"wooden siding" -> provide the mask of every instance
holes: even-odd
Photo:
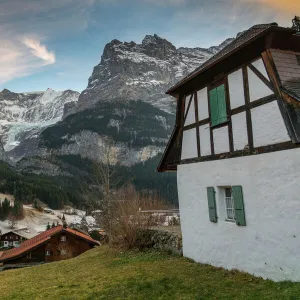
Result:
[[[20,256],[3,262],[3,264],[35,263],[42,262],[49,262],[58,261],[77,256],[94,247],[93,245],[87,241],[71,234],[64,232],[60,233],[51,237],[50,240],[32,250],[27,251]],[[60,252],[62,249],[66,249],[66,254],[62,256]],[[66,236],[66,241],[64,242],[61,241],[61,236]],[[49,250],[51,254],[50,256],[46,256],[46,250]],[[28,253],[31,253],[30,257],[28,257]]]
[[[271,51],[278,73],[280,78],[283,85],[287,82],[299,82],[300,78],[300,64],[297,59],[296,54],[300,55],[300,53],[285,52],[272,49]]]

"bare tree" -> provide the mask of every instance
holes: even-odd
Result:
[[[129,184],[130,179],[121,185],[120,181],[116,176],[116,156],[114,144],[111,139],[104,139],[102,146],[102,153],[101,162],[94,164],[93,171],[93,177],[89,186],[82,189],[82,193],[86,207],[90,210],[96,221],[108,236],[108,240],[110,248],[114,244],[131,248],[135,243],[138,230],[155,225],[158,220],[151,214],[140,214],[139,211],[144,209],[155,210],[165,208],[165,206],[157,194],[149,192],[139,193],[135,190],[134,186]]]
[[[135,189],[133,185],[129,184],[118,190],[115,215],[117,216],[113,225],[112,231],[114,243],[122,247],[131,248],[136,245],[137,236],[139,231],[144,229],[148,229],[152,226],[157,224],[158,219],[153,218],[153,214],[141,214],[140,210],[158,210],[166,208],[166,206],[161,199],[159,199],[156,195],[147,193],[138,193]]]
[[[17,226],[18,218],[11,212],[10,214],[9,212],[8,219],[10,226],[11,229],[15,228]]]
[[[82,192],[85,204],[100,225],[107,233],[109,240],[109,245],[112,246],[112,228],[116,218],[116,191],[117,187],[120,182],[116,177],[116,149],[113,141],[109,138],[103,138],[101,148],[101,161],[93,164],[93,173],[91,183],[88,187],[83,187]]]

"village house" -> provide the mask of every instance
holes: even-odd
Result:
[[[24,241],[28,239],[23,235],[15,231],[8,231],[8,232],[1,234],[0,232],[0,247],[10,248],[17,247]]]
[[[64,228],[61,224],[44,232],[24,242],[17,248],[12,249],[0,252],[0,263],[6,264],[29,264],[45,262],[46,263],[75,257],[92,248],[95,246],[99,245],[99,242],[94,240],[90,236],[69,228]]]
[[[175,127],[157,171],[177,171],[177,177],[184,255],[200,262],[231,269],[239,269],[256,275],[275,280],[300,280],[300,133],[300,36],[294,29],[280,27],[275,23],[254,26],[242,33],[231,43],[185,78],[168,90],[166,93],[177,98],[177,113]]]

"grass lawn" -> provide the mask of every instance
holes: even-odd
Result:
[[[31,300],[36,299],[73,299],[141,299],[145,300],[152,299],[251,299],[259,300],[264,299],[296,300],[300,298],[300,283],[293,283],[289,282],[275,283],[271,281],[259,279],[247,274],[236,271],[226,271],[222,269],[196,263],[185,258],[152,252],[139,253],[135,252],[115,252],[105,247],[98,247],[76,258],[70,260],[29,268],[0,272],[0,299],[27,299]]]

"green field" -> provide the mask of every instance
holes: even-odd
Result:
[[[185,258],[152,252],[118,252],[110,250],[106,247],[98,247],[74,259],[30,268],[0,272],[0,299],[56,299],[155,299],[251,299],[255,300],[266,299],[295,300],[300,298],[300,283],[283,282],[279,283],[260,279],[247,274],[236,271],[226,271],[222,269],[196,263]]]

